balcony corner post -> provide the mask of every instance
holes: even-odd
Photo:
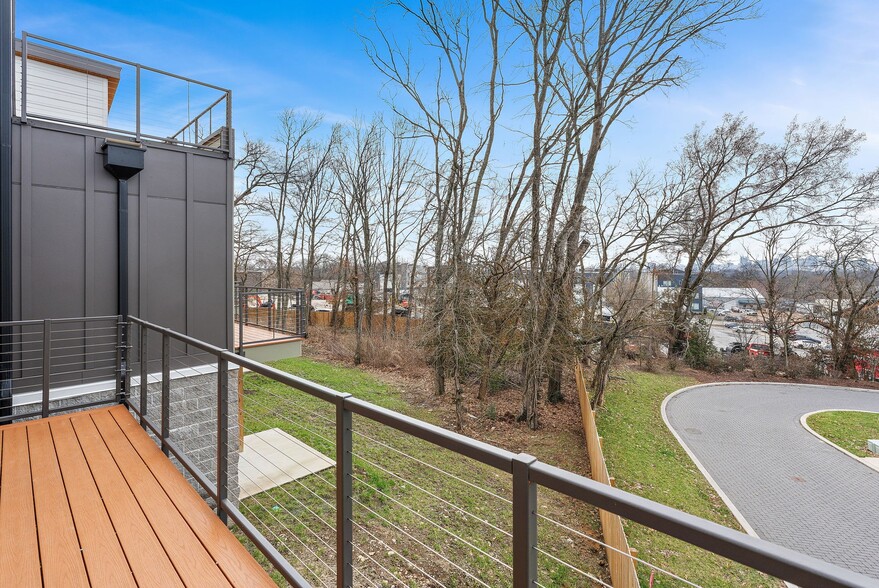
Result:
[[[140,373],[140,423],[144,430],[147,430],[146,417],[147,413],[148,389],[148,336],[149,332],[146,327],[140,324],[140,342],[139,351]]]
[[[353,458],[352,447],[352,414],[345,406],[346,399],[351,397],[350,393],[338,396],[336,403],[336,519],[337,557],[337,588],[350,588],[353,584],[353,560],[352,485]]]
[[[162,449],[166,456],[170,456],[170,450],[168,443],[170,436],[170,338],[167,332],[162,332],[162,371],[161,394],[161,443]]]
[[[513,504],[513,584],[514,588],[531,588],[536,585],[537,577],[537,485],[531,482],[529,472],[531,464],[537,461],[535,457],[525,454],[519,454],[513,458],[512,466],[513,484],[512,490]]]
[[[223,522],[227,524],[227,515],[223,506],[228,494],[228,408],[228,388],[229,366],[227,359],[218,359],[217,366],[218,370],[217,379],[217,461],[216,475],[217,495],[216,505],[218,516]]]

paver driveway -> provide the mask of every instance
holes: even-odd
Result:
[[[813,411],[828,409],[851,409],[879,411],[879,392],[831,387],[763,384],[730,384],[696,387],[679,393],[667,402],[666,415],[669,423],[760,537],[879,579],[879,473],[821,441],[801,426],[800,416]]]

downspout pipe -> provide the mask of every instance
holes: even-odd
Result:
[[[121,402],[128,396],[126,373],[127,375],[129,362],[128,353],[129,282],[128,227],[128,181],[144,169],[144,158],[145,148],[139,143],[135,142],[107,139],[101,148],[104,154],[104,167],[117,181],[117,305],[117,313],[121,318],[119,365],[119,396]]]
[[[14,91],[14,0],[0,0],[0,322],[10,321],[14,320],[12,298],[13,293],[12,272],[13,259],[12,242],[12,126]],[[12,363],[13,356],[11,352],[12,334],[12,327],[0,327],[0,416],[12,416]]]

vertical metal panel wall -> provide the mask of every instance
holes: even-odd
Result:
[[[102,134],[37,122],[13,127],[13,187],[14,313],[16,320],[116,314],[116,181],[103,167]],[[130,313],[225,348],[231,346],[232,159],[210,151],[146,142],[145,169],[130,181],[129,220]]]

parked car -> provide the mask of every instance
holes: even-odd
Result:
[[[746,334],[756,334],[757,330],[749,326],[743,325],[738,325],[733,329],[735,333]]]
[[[739,325],[735,322],[731,321],[727,321],[724,325],[726,328],[733,329],[737,328]]]
[[[313,298],[311,302],[311,310],[315,312],[332,312],[332,303],[326,300],[317,298]]]
[[[793,346],[800,349],[815,349],[820,347],[821,341],[817,339],[810,337],[801,335],[794,339],[792,343]]]
[[[756,357],[762,356],[766,357],[770,357],[770,349],[769,345],[761,343],[752,343],[748,344],[746,348],[749,356]]]
[[[726,349],[727,352],[732,354],[737,353],[741,353],[744,351],[744,347],[742,343],[738,342],[732,342]]]

